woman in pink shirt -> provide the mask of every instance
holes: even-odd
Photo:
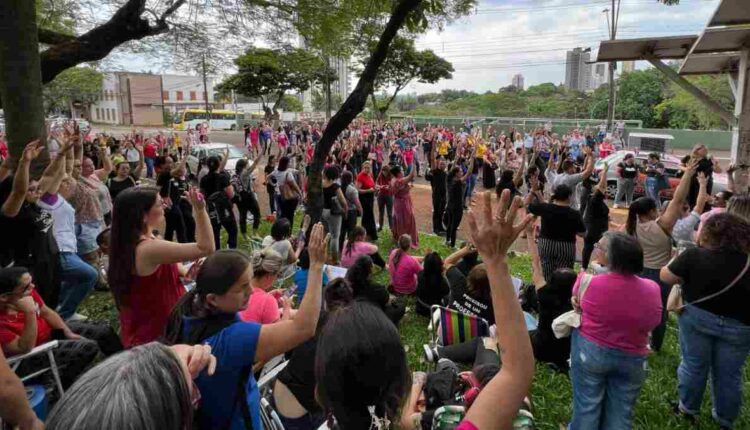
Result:
[[[252,291],[250,295],[246,309],[242,310],[239,314],[241,320],[247,322],[254,322],[262,324],[271,324],[279,320],[281,316],[278,299],[272,294],[268,292],[273,286],[278,277],[278,274],[282,266],[282,257],[275,251],[269,248],[259,251],[255,251],[251,257],[251,261],[253,268],[253,276],[251,282]]]
[[[392,251],[389,257],[388,268],[390,275],[392,288],[395,293],[406,295],[412,294],[416,291],[417,281],[417,275],[422,269],[421,262],[424,257],[413,257],[408,254],[413,239],[407,234],[400,235],[398,243],[398,248]]]
[[[581,313],[581,326],[573,332],[571,342],[571,368],[570,377],[573,388],[573,413],[570,429],[627,429],[632,427],[633,409],[642,385],[647,377],[647,357],[650,352],[648,344],[650,332],[660,324],[662,311],[661,288],[653,281],[635,276],[643,271],[643,251],[637,239],[622,233],[607,233],[598,243],[598,261],[608,268],[610,272],[591,277],[582,274],[573,289],[574,307],[578,307]],[[587,285],[580,298],[578,294],[581,285]]]
[[[367,235],[366,230],[361,226],[356,226],[350,233],[348,239],[344,242],[343,253],[341,260],[341,267],[350,268],[358,258],[363,255],[370,256],[374,264],[384,269],[386,264],[378,252],[378,247],[374,244],[366,241]]]

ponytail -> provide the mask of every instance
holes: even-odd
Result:
[[[637,236],[636,228],[637,224],[637,218],[638,216],[634,209],[632,204],[628,211],[627,219],[626,224],[626,230],[627,234],[633,236]]]
[[[398,244],[399,248],[397,250],[393,258],[393,269],[397,268],[398,264],[404,253],[408,250],[411,245],[412,241],[410,235],[406,234],[402,234],[398,240]]]
[[[628,215],[626,225],[626,232],[632,236],[637,236],[637,227],[639,216],[645,215],[656,210],[656,203],[652,198],[646,197],[641,197],[633,201],[628,211]]]
[[[162,343],[169,345],[182,343],[184,324],[183,326],[183,317],[192,314],[193,306],[199,299],[197,292],[197,288],[193,288],[193,289],[184,294],[174,306],[169,316]]]

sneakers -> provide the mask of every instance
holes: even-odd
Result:
[[[424,344],[423,347],[423,352],[425,360],[430,363],[436,363],[439,359],[439,357],[436,349],[429,346],[430,345]]]
[[[674,415],[685,420],[693,426],[698,424],[698,420],[696,416],[683,411],[680,407],[678,402],[672,402],[671,407],[672,405],[672,411]]]
[[[66,320],[67,322],[78,321],[84,321],[88,320],[88,317],[84,315],[78,313],[74,313],[73,315]]]

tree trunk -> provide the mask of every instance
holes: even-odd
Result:
[[[368,97],[373,91],[373,85],[379,69],[385,60],[391,43],[409,14],[419,6],[422,0],[401,0],[395,8],[384,30],[376,47],[366,65],[355,88],[334,116],[329,120],[321,138],[316,146],[310,169],[310,175],[308,179],[308,190],[306,210],[313,222],[320,221],[323,206],[322,183],[322,173],[324,164],[332,146],[339,135],[364,108]]]
[[[2,99],[6,124],[6,131],[11,160],[17,160],[27,143],[38,138],[46,142],[39,50],[36,19],[36,2],[25,0],[2,0],[0,4],[0,95]],[[37,173],[41,170],[49,159],[49,154],[45,150],[32,167],[32,172]]]
[[[280,115],[278,111],[278,109],[284,96],[284,92],[280,92],[278,95],[276,100],[272,108],[272,113],[274,122],[275,121],[279,121],[280,119]]]
[[[375,95],[373,91],[370,95],[373,107],[373,115],[374,113],[376,119],[380,120],[380,111],[377,104],[377,100]]]

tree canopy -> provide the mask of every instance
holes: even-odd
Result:
[[[88,67],[77,67],[68,69],[58,75],[55,79],[44,86],[43,92],[45,107],[48,111],[59,110],[68,110],[72,103],[77,102],[87,105],[94,103],[98,95],[101,93],[103,85],[103,74],[95,69]]]

